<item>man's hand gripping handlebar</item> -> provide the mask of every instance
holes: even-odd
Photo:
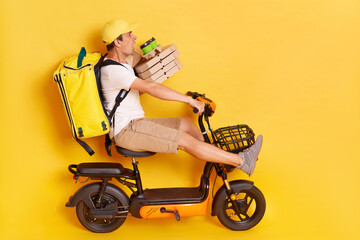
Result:
[[[211,116],[214,114],[216,107],[216,103],[211,100],[205,97],[205,94],[200,94],[196,92],[193,92],[189,91],[185,94],[188,96],[192,96],[191,97],[196,100],[200,103],[200,102],[203,104],[199,105],[203,108],[199,108],[198,106],[194,106],[190,105],[193,107],[193,112],[199,115],[200,115],[204,112],[206,115],[210,117]]]

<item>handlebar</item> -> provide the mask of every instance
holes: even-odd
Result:
[[[193,92],[189,91],[185,94],[188,96],[190,96],[194,99],[195,99],[200,96],[205,96],[203,93],[203,95],[196,92]]]
[[[185,94],[188,96],[190,96],[194,99],[195,99],[200,95],[196,92],[193,92],[189,91]],[[197,114],[199,111],[199,109],[195,107],[194,109],[193,107],[193,113]]]
[[[210,117],[211,116],[214,114],[216,106],[215,102],[214,102],[210,99],[205,97],[205,94],[200,94],[196,92],[193,92],[189,91],[185,94],[188,96],[191,96],[192,98],[202,102],[205,103],[205,109],[204,114],[205,114]],[[194,113],[198,113],[199,111],[199,109],[195,108],[193,110]]]

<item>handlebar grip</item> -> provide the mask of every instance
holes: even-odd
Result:
[[[185,94],[188,96],[193,96],[193,92],[189,91]]]
[[[195,99],[200,95],[196,92],[193,92],[189,91],[185,94],[188,96],[193,97],[191,98]]]
[[[197,108],[193,108],[193,113],[197,114],[199,111],[199,109]]]

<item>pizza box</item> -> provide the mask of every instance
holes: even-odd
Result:
[[[146,72],[138,73],[138,76],[143,79],[149,78],[149,77],[157,72],[163,68],[172,61],[174,61],[180,54],[178,50],[175,50],[174,52],[167,56],[162,60],[157,63],[153,66],[145,71]]]
[[[155,65],[163,60],[177,49],[176,45],[174,44],[167,46],[158,54],[152,58],[151,59],[139,62],[135,67],[135,70],[137,74],[143,73]]]

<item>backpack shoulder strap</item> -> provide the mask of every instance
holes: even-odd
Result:
[[[110,119],[114,116],[115,113],[117,108],[118,108],[120,104],[126,97],[130,91],[130,90],[121,89],[116,98],[115,99],[115,104],[112,110],[109,115]]]
[[[113,119],[113,118],[117,108],[118,108],[120,104],[126,97],[130,91],[130,90],[121,89],[115,99],[115,104],[109,115],[110,123],[112,126],[111,119]],[[111,156],[111,148],[112,142],[110,138],[109,134],[106,134],[105,139],[105,147],[108,155]],[[110,59],[107,59],[102,62],[101,67],[112,65],[118,65],[122,66],[126,68],[123,64],[120,63]]]
[[[115,113],[115,112],[117,108],[120,104],[126,97],[130,90],[121,89],[118,94],[116,98],[115,99],[115,104],[111,112],[110,113],[109,118],[111,119]],[[112,65],[118,65],[122,66],[126,68],[123,64],[120,63],[110,59],[107,59],[102,62],[101,67]]]
[[[103,61],[101,65],[103,68],[103,66],[114,65],[120,65],[126,68],[124,65],[118,62],[111,59],[107,59]]]

